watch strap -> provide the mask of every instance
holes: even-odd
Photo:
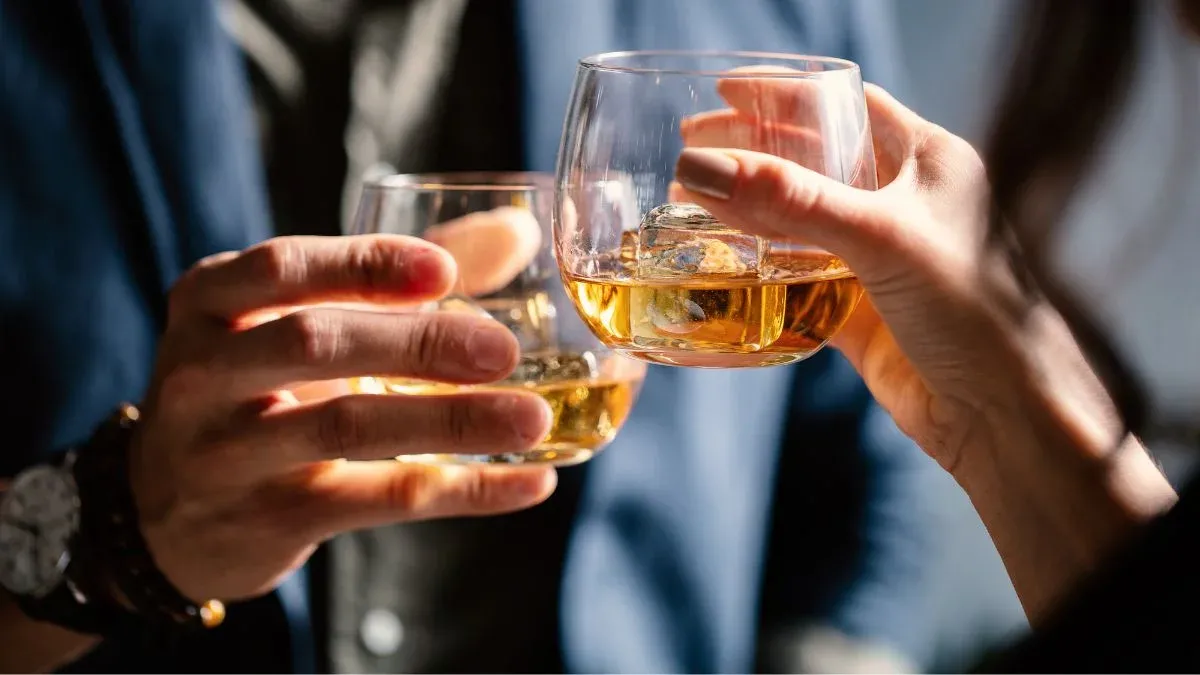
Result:
[[[137,615],[105,603],[89,600],[70,579],[65,579],[43,596],[14,596],[21,610],[31,618],[57,625],[77,633],[95,635],[110,635],[128,628],[140,628],[145,624]]]

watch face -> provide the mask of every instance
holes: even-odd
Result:
[[[60,582],[68,560],[68,545],[78,525],[79,506],[77,489],[73,478],[68,470],[51,467],[36,467],[19,475],[0,500],[0,584],[17,595],[39,595],[51,590]]]

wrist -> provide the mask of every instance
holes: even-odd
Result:
[[[1175,493],[1137,439],[1121,435],[1085,407],[1070,404],[1068,399],[1037,388],[1018,398],[1020,405],[982,409],[970,440],[962,447],[953,476],[968,495],[993,538],[1031,622],[1036,624],[1055,604],[1149,521],[1175,504]]]
[[[30,618],[57,625],[79,633],[104,635],[130,628],[216,626],[224,617],[223,607],[213,600],[200,606],[181,595],[159,571],[143,539],[128,479],[128,446],[138,411],[126,405],[78,451],[67,453],[63,462],[33,466],[20,474],[0,500],[0,582]]]
[[[1042,304],[1025,316],[1007,359],[1002,359],[1009,376],[995,380],[983,405],[974,406],[977,432],[969,436],[962,450],[964,480],[980,481],[997,472],[1022,481],[1021,485],[1031,489],[1044,485],[1049,492],[1070,487],[1089,494],[1088,499],[1112,504],[1114,521],[1127,520],[1136,525],[1156,516],[1175,503],[1175,494],[1140,442],[1130,435],[1111,397],[1079,349],[1069,329],[1052,307]]]
[[[124,404],[108,425],[102,428],[82,452],[77,474],[83,506],[78,544],[95,564],[97,572],[92,575],[93,588],[114,606],[136,615],[151,624],[182,628],[195,627],[213,628],[224,620],[224,606],[216,599],[198,603],[183,595],[161,571],[143,535],[138,506],[130,482],[130,455],[132,440],[140,414],[136,407]]]

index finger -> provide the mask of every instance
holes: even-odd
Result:
[[[443,296],[451,289],[456,273],[455,261],[449,254],[432,243],[417,238],[398,235],[360,235],[332,237],[301,236],[273,238],[240,252],[217,254],[203,260],[186,273],[171,292],[170,315],[172,320],[189,315],[201,315],[233,322],[248,314],[287,307],[333,302],[381,304],[405,304],[423,302]]]

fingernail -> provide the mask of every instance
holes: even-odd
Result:
[[[735,159],[724,153],[716,150],[690,148],[682,151],[676,165],[676,179],[688,190],[717,199],[726,200],[731,197],[737,178],[740,166]]]
[[[547,404],[541,399],[533,396],[512,396],[498,404],[502,413],[507,415],[514,431],[521,440],[527,443],[533,443],[543,440],[547,432],[547,426],[546,419],[549,413]]]
[[[467,352],[473,364],[478,370],[488,373],[495,373],[509,369],[513,366],[516,359],[516,348],[514,337],[504,328],[498,324],[494,326],[480,327],[474,329],[469,335],[465,344]]]

